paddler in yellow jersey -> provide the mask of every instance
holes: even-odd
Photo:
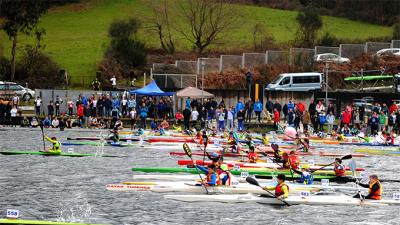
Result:
[[[269,138],[265,136],[267,135],[264,133],[262,135],[262,141],[263,145],[267,146],[268,144],[269,146]]]
[[[280,199],[284,199],[288,197],[289,195],[289,188],[287,184],[285,182],[286,178],[284,174],[280,174],[277,176],[277,180],[278,184],[277,183],[276,187],[264,187],[264,190],[275,190],[275,196]]]
[[[53,144],[52,148],[51,148],[46,151],[52,153],[56,154],[60,154],[62,152],[61,148],[61,144],[59,141],[58,142],[56,137],[49,138],[51,137],[45,136],[45,139],[49,142]]]

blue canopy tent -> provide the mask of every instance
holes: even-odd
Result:
[[[130,90],[130,92],[128,92],[132,95],[134,94],[138,95],[155,96],[173,96],[174,94],[174,92],[165,92],[160,89],[157,85],[155,81],[154,80],[146,86],[142,88],[134,90]]]

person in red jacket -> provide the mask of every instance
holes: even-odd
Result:
[[[390,106],[389,110],[389,114],[392,114],[392,112],[395,112],[398,108],[396,104],[396,102],[392,102],[394,103]]]
[[[345,110],[342,115],[342,119],[343,127],[346,123],[348,126],[350,125],[352,116],[350,111],[346,110]]]
[[[183,114],[179,111],[175,114],[175,119],[177,120],[177,124],[181,124],[181,122],[184,118]]]
[[[274,125],[277,130],[278,128],[278,126],[280,122],[280,114],[276,108],[274,110]]]
[[[77,108],[77,115],[79,120],[79,124],[82,129],[83,125],[84,120],[83,122],[84,113],[84,109],[83,104],[79,104]]]

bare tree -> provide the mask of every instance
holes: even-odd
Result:
[[[164,0],[160,1],[148,1],[153,12],[153,16],[150,19],[150,28],[156,32],[158,36],[162,49],[166,51],[167,53],[172,54],[175,52],[175,45],[172,38],[169,14],[169,10],[167,0]]]
[[[187,1],[177,0],[179,10],[178,10],[183,18],[184,26],[175,28],[180,34],[192,44],[193,44],[199,54],[203,53],[206,48],[210,45],[215,44],[220,37],[222,33],[232,28],[240,15],[235,11],[233,5],[227,0],[193,0]]]

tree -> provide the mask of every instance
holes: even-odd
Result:
[[[37,25],[41,16],[46,12],[49,6],[49,1],[43,0],[22,1],[6,0],[2,0],[0,3],[0,14],[5,20],[3,24],[2,28],[6,33],[8,37],[12,40],[11,61],[11,80],[14,81],[16,60],[17,38],[19,33],[30,35],[31,33]]]
[[[313,7],[308,7],[303,10],[304,11],[299,12],[296,18],[296,19],[299,24],[299,28],[296,35],[296,45],[299,45],[299,47],[312,47],[314,44],[316,40],[318,32],[322,27],[323,25],[322,19],[317,9]]]
[[[203,53],[206,48],[210,45],[215,44],[220,37],[222,33],[232,28],[234,24],[240,16],[234,9],[232,4],[229,4],[230,0],[196,0],[186,1],[178,0],[179,11],[183,19],[184,25],[175,29],[194,46],[199,54]]]
[[[175,45],[172,39],[169,12],[168,3],[167,5],[167,0],[163,0],[161,1],[149,1],[147,2],[151,4],[150,7],[152,8],[153,14],[152,18],[150,20],[151,25],[150,28],[154,31],[155,31],[159,39],[162,49],[169,54],[173,54],[175,51]]]
[[[393,39],[398,40],[400,40],[400,22],[398,22],[394,25],[393,30]]]

